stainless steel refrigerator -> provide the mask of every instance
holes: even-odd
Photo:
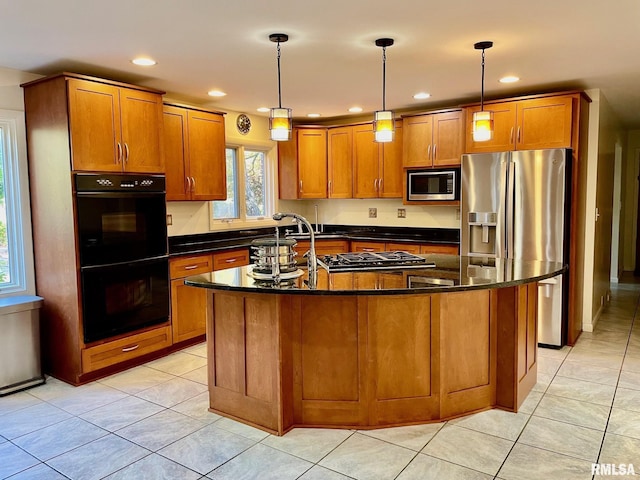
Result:
[[[571,149],[566,149],[535,150],[463,155],[461,163],[461,255],[482,258],[505,258],[562,262],[567,264],[569,257],[569,216]],[[568,275],[562,275],[540,282],[538,296],[538,342],[542,345],[561,347],[566,341],[568,301]]]

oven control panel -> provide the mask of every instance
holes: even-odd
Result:
[[[113,191],[139,191],[154,192],[158,193],[165,192],[166,186],[165,175],[135,175],[113,174],[95,174],[75,173],[75,187],[77,193],[88,192]]]

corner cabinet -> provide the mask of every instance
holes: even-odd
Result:
[[[459,165],[461,156],[463,152],[463,140],[464,115],[462,109],[443,112],[403,117],[403,127],[404,133],[402,159],[404,167],[434,167]]]
[[[308,199],[327,198],[327,128],[294,128],[291,140],[286,142],[278,142],[279,192],[279,199]]]
[[[66,95],[68,100],[69,128],[72,169],[79,171],[154,173],[164,173],[163,147],[161,138],[162,126],[162,92],[118,86],[114,84],[66,76],[66,91],[58,91],[56,95]]]
[[[353,144],[354,198],[402,198],[402,164],[403,130],[401,121],[396,121],[395,141],[386,143],[378,143],[374,142],[373,124],[358,125],[353,127]]]
[[[163,111],[164,125],[163,137],[166,162],[167,201],[196,200],[202,201],[215,200],[225,200],[227,196],[226,181],[225,130],[224,118],[222,113],[165,104]]]
[[[484,142],[474,142],[472,135],[472,123],[473,113],[481,110],[479,105],[466,107],[466,134],[465,153],[475,153],[552,148],[567,148],[572,147],[575,115],[574,111],[580,94],[568,94],[566,95],[551,95],[508,101],[485,102],[485,109],[494,112],[494,134],[491,140]]]

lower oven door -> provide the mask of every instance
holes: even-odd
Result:
[[[81,268],[84,338],[85,344],[168,321],[170,296],[168,256],[116,264],[85,267]]]

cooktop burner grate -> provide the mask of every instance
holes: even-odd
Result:
[[[434,263],[428,262],[425,258],[402,251],[393,251],[391,252],[360,252],[346,253],[334,255],[326,255],[318,258],[318,263],[329,272],[342,271],[369,270],[392,269],[417,268],[434,267]]]

